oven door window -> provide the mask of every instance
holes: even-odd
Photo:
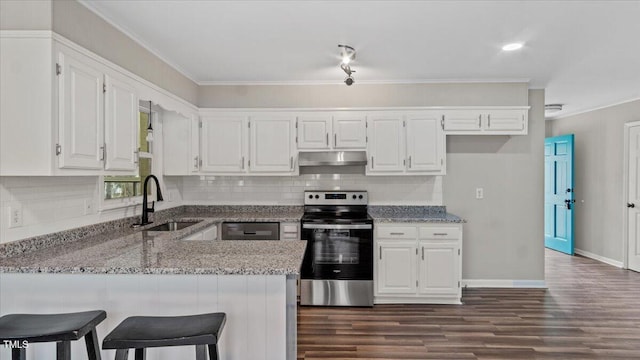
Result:
[[[350,237],[350,230],[326,230],[314,229],[313,234],[313,244],[314,248],[313,255],[313,260],[315,264],[357,264],[360,262],[359,247],[359,239]]]

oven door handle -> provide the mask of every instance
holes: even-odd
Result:
[[[302,227],[304,229],[326,229],[347,230],[365,230],[373,228],[372,224],[304,224],[303,222]]]

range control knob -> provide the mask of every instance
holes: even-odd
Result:
[[[351,197],[355,200],[356,199],[356,195],[355,194]]]
[[[363,195],[359,195],[358,197],[359,199],[363,199]]]
[[[315,199],[319,199],[319,195],[315,195]]]
[[[309,199],[312,199],[313,197],[313,195],[309,195]]]

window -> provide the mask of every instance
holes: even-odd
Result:
[[[147,141],[149,121],[149,108],[140,107],[139,118],[139,130],[138,173],[137,175],[121,176],[103,176],[103,191],[102,195],[105,203],[113,200],[122,199],[129,199],[142,196],[142,180],[152,173],[153,147],[152,142]],[[157,118],[152,111],[152,119]]]

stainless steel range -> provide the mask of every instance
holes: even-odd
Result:
[[[373,221],[367,213],[367,205],[368,199],[366,191],[305,191],[305,210],[301,222],[301,238],[307,241],[307,247],[301,270],[301,283],[300,304],[322,306],[373,306]]]

